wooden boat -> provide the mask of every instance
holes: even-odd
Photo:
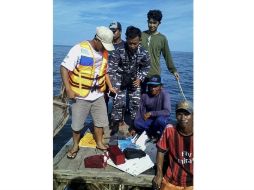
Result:
[[[60,93],[60,95],[56,96],[53,97],[53,137],[63,128],[67,121],[69,117],[69,108],[64,86],[62,85]]]
[[[84,168],[84,158],[89,156],[98,154],[102,154],[103,152],[97,149],[93,148],[81,147],[75,159],[68,159],[66,155],[68,151],[72,146],[72,137],[62,148],[55,156],[53,160],[53,190],[64,190],[69,189],[65,187],[69,187],[71,189],[89,189],[93,190],[114,189],[137,189],[135,190],[144,189],[151,189],[152,185],[152,179],[154,176],[154,169],[150,169],[143,173],[137,176],[133,176],[109,165],[102,169],[92,168]],[[53,106],[54,115],[53,124],[53,130],[54,136],[63,128],[67,121],[69,117],[69,107],[66,94],[64,89],[62,86],[61,90],[60,95],[54,97]],[[104,139],[107,144],[110,138],[110,133],[109,128],[104,128]],[[91,128],[93,124],[91,123],[85,128]]]
[[[144,189],[151,189],[152,185],[152,180],[154,176],[154,169],[152,168],[137,176],[133,176],[109,165],[104,168],[84,168],[84,158],[93,155],[99,154],[103,154],[103,152],[97,149],[93,148],[89,148],[81,147],[75,159],[69,159],[65,156],[72,145],[72,139],[70,139],[54,158],[53,163],[53,180],[54,190],[64,190],[67,186],[70,187],[74,186],[78,189],[100,190],[107,189],[137,189],[135,190]]]

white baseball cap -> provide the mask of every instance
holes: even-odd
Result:
[[[107,51],[111,51],[115,50],[113,45],[112,43],[113,37],[113,33],[108,27],[102,26],[100,26],[96,28],[96,38],[100,40],[104,47]]]

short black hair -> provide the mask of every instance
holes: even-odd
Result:
[[[126,39],[132,39],[138,36],[139,37],[141,38],[141,30],[140,29],[133,26],[128,26],[126,30],[125,36],[126,34]]]
[[[159,10],[150,10],[147,14],[147,16],[148,20],[153,19],[157,21],[161,22],[162,16],[162,12]]]

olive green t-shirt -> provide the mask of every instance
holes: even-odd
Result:
[[[149,34],[148,31],[143,31],[142,34],[141,39],[142,37],[142,42],[141,42],[144,47],[144,48],[148,50],[151,58],[151,66],[147,76],[148,78],[156,74],[160,75],[161,74],[160,63],[160,55],[162,54],[165,60],[165,62],[169,71],[172,73],[176,71],[177,71],[173,63],[167,39],[163,34],[159,33],[152,35]]]

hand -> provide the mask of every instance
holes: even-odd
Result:
[[[136,135],[136,131],[133,129],[132,128],[130,132],[129,132],[132,137],[134,137]]]
[[[67,97],[71,99],[75,99],[76,95],[77,96],[79,95],[77,94],[73,91],[70,89],[66,89]]]
[[[152,183],[152,185],[154,189],[160,189],[161,184],[162,180],[162,176],[157,176],[157,175],[153,178]]]
[[[144,120],[146,120],[151,117],[151,112],[148,112],[144,114]]]
[[[116,94],[117,93],[117,89],[112,87],[108,89],[110,90],[110,91]]]
[[[177,73],[179,72],[174,72],[173,75],[175,76],[176,80],[179,80],[180,78],[179,74]]]
[[[140,79],[136,79],[133,83],[134,88],[135,87],[139,87],[141,82],[141,80]]]

